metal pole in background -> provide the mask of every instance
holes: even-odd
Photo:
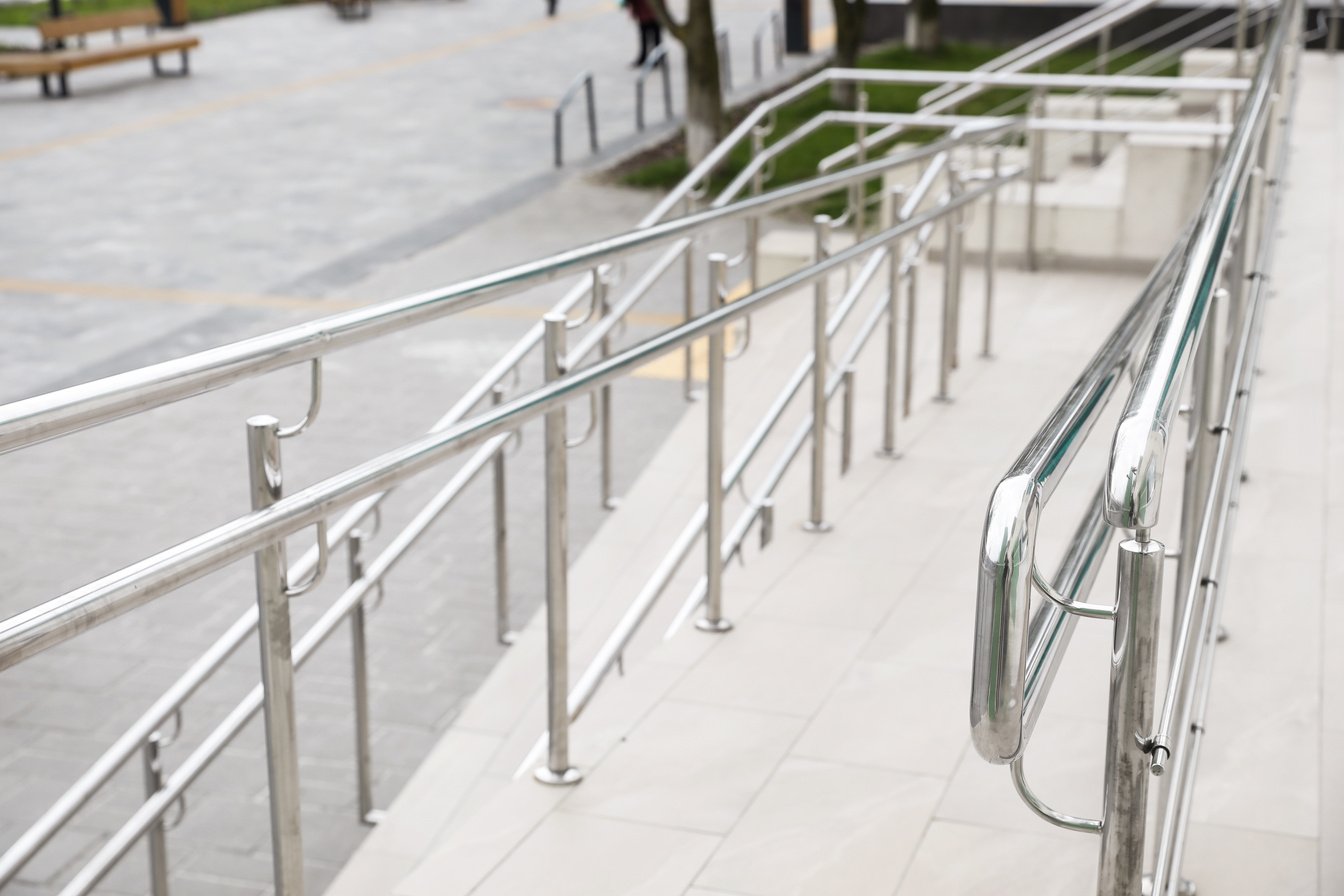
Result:
[[[724,329],[720,327],[711,331],[708,336],[706,404],[707,418],[705,547],[706,551],[706,584],[705,615],[696,621],[695,626],[704,632],[722,633],[731,630],[733,624],[722,615],[723,535],[723,451],[725,416],[725,348]],[[708,258],[708,311],[713,312],[723,306],[727,255],[713,252]]]
[[[887,307],[886,348],[884,377],[883,432],[882,446],[877,453],[880,458],[895,459],[900,456],[896,449],[897,384],[900,306],[899,301],[900,293],[901,241],[899,237],[892,240],[888,247],[888,266],[889,278]],[[904,186],[896,185],[889,192],[892,211],[891,226],[897,226],[903,219]]]
[[[167,849],[165,823],[161,817],[152,826],[146,836],[149,860],[150,893],[154,896],[169,896]],[[163,788],[163,771],[161,749],[163,742],[159,732],[155,731],[145,740],[142,750],[145,798],[151,798]]]
[[[842,374],[842,421],[841,428],[840,473],[843,476],[847,474],[851,466],[852,456],[854,420],[854,396],[856,373],[856,368],[852,365],[845,368]]]
[[[1236,25],[1234,40],[1234,58],[1233,77],[1243,77],[1246,69],[1244,58],[1247,44],[1247,0],[1238,0]]]
[[[957,209],[949,217],[951,227],[950,232],[952,239],[948,265],[951,275],[951,333],[950,352],[951,370],[957,370],[960,365],[959,351],[960,341],[960,312],[962,301],[963,270],[965,257],[964,249],[965,209]],[[962,192],[961,171],[950,161],[947,169],[950,197],[955,200]]]
[[[1164,545],[1149,538],[1149,530],[1139,529],[1136,538],[1123,541],[1118,550],[1119,569],[1112,659],[1098,890],[1099,896],[1139,896],[1142,887],[1148,778],[1150,774],[1148,750],[1153,727],[1157,637]]]
[[[507,498],[506,483],[506,458],[502,447],[492,457],[492,484],[496,601],[496,636],[499,644],[509,646],[515,642],[516,636],[511,627],[509,605]],[[492,405],[497,407],[504,401],[505,389],[497,384],[492,390]]]
[[[866,184],[859,181],[852,186],[851,200],[854,204],[855,237],[856,241],[862,240],[865,234],[867,205]],[[857,157],[856,164],[861,166],[867,162],[867,149],[866,145],[867,125],[860,119],[856,134]],[[869,107],[869,96],[860,84],[857,99],[857,108],[860,115],[866,114]]]
[[[943,259],[943,292],[938,391],[936,401],[947,403],[951,401],[950,388],[950,377],[955,364],[955,297],[957,274],[957,214],[953,212],[945,216]],[[956,176],[950,162],[948,168],[948,196],[955,199]]]
[[[283,539],[278,539],[256,552],[254,561],[259,619],[259,636],[264,705],[274,876],[276,896],[303,896],[303,873],[298,760],[295,710],[291,623],[285,577],[285,556]],[[262,414],[247,420],[247,444],[252,510],[268,508],[281,498],[283,483],[277,418]]]
[[[612,510],[618,506],[619,500],[613,497],[612,478],[613,456],[612,407],[612,384],[603,384],[599,391],[600,496],[603,509]],[[600,321],[610,315],[609,288],[603,271],[600,267],[593,270],[594,304]],[[599,342],[599,352],[602,359],[610,358],[611,352],[610,329]]]
[[[1327,28],[1327,50],[1330,55],[1334,55],[1338,49],[1338,25],[1339,17],[1341,13],[1339,0],[1332,0],[1330,10],[1330,16]]]
[[[760,216],[752,216],[747,220],[748,252],[748,272],[750,287],[753,290],[761,288],[759,257],[760,243]],[[752,129],[751,138],[752,159],[759,158],[764,148],[764,139],[767,133],[765,128],[757,127]],[[763,190],[764,176],[762,166],[758,166],[753,174],[751,182],[752,196],[759,196]]]
[[[599,149],[593,77],[590,72],[584,81],[584,85],[587,107],[587,113],[590,144],[590,149],[593,154],[598,153]]]
[[[1099,73],[1105,75],[1109,73],[1109,66],[1111,47],[1111,30],[1107,28],[1100,32],[1098,40],[1098,59]],[[1092,164],[1097,167],[1101,162],[1101,133],[1098,131],[1093,133],[1091,140],[1091,156]],[[1095,106],[1095,117],[1099,122],[1104,116],[1104,91],[1098,90]]]
[[[567,549],[567,441],[565,404],[556,404],[544,417],[547,660],[548,749],[546,765],[534,770],[534,777],[543,784],[573,785],[582,779],[582,772],[569,763],[568,662]],[[543,319],[543,362],[544,380],[549,383],[562,376],[562,360],[565,350],[567,320],[564,314],[550,311]]]
[[[906,279],[907,300],[904,374],[902,386],[903,392],[903,416],[908,417],[912,410],[916,332],[917,296],[919,267],[921,258],[917,255],[910,267]]]
[[[828,343],[826,331],[829,307],[827,276],[816,279],[814,288],[812,406],[810,514],[803,526],[806,531],[821,533],[831,531],[832,525],[825,520],[824,507],[825,451],[825,437],[827,410],[826,384],[828,360]],[[832,218],[826,215],[818,215],[813,219],[815,239],[813,260],[818,263],[827,257]]]
[[[1037,198],[1038,186],[1043,174],[1043,133],[1035,130],[1028,130],[1029,163],[1028,168],[1028,195],[1026,249],[1027,267],[1029,271],[1038,271],[1037,234],[1038,205]],[[1044,115],[1044,96],[1040,88],[1034,88],[1032,94],[1029,119],[1038,119]]]
[[[366,622],[367,615],[365,603],[362,599],[353,607],[350,615],[354,701],[358,819],[363,824],[376,825],[384,815],[374,808],[372,788],[372,764],[368,686]],[[348,577],[351,585],[364,577],[363,547],[366,536],[360,529],[351,531],[348,540]]]
[[[993,301],[996,258],[996,234],[999,187],[989,193],[986,226],[986,243],[984,253],[984,309],[983,332],[981,358],[993,359],[992,347]],[[997,181],[1001,174],[1002,147],[995,146],[992,155],[992,177]]]

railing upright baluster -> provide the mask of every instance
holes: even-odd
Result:
[[[706,566],[706,584],[705,615],[696,621],[696,627],[703,631],[721,633],[731,630],[733,624],[723,616],[722,605],[723,545],[723,453],[725,413],[725,328],[719,327],[710,331],[707,337],[708,344],[706,402],[707,421],[706,480],[706,504],[707,512],[705,528]],[[711,253],[708,258],[708,311],[712,312],[724,306],[726,255],[721,253]]]
[[[151,896],[168,896],[169,892],[166,828],[164,820],[159,818],[151,827],[146,836],[148,851],[150,890]],[[154,731],[145,742],[142,751],[145,797],[150,799],[163,788],[163,773],[161,749],[163,741],[159,731]]]
[[[888,246],[888,288],[884,377],[883,410],[883,441],[877,456],[894,460],[899,457],[896,447],[896,436],[898,407],[897,379],[898,371],[901,267],[902,259],[902,240],[898,237],[892,240]],[[898,185],[889,190],[892,225],[900,224],[904,217],[905,187]]]
[[[607,510],[615,509],[620,502],[613,495],[612,475],[613,461],[613,442],[612,417],[613,412],[612,387],[608,382],[599,389],[598,413],[599,419],[600,491],[600,505]],[[592,276],[592,288],[594,292],[594,306],[597,310],[597,322],[600,323],[610,315],[609,286],[604,269],[600,267],[594,269]],[[611,357],[611,340],[609,331],[599,341],[599,353],[601,360]]]
[[[825,447],[827,412],[826,384],[828,363],[828,340],[826,331],[829,313],[828,276],[817,278],[814,285],[812,403],[810,514],[803,528],[811,532],[822,533],[830,531],[833,526],[825,519],[824,500],[825,462]],[[814,218],[814,261],[819,262],[828,257],[828,246],[832,223],[828,215],[819,215]]]
[[[545,505],[548,747],[546,764],[536,769],[534,775],[539,782],[555,785],[572,785],[582,779],[582,772],[569,764],[568,661],[567,440],[565,404],[558,403],[545,413],[544,424]],[[545,381],[550,382],[561,377],[568,323],[565,315],[552,312],[544,316],[543,367]]]
[[[1038,130],[1030,129],[1027,136],[1029,156],[1028,167],[1028,195],[1026,241],[1026,257],[1027,269],[1034,272],[1039,269],[1038,246],[1038,188],[1043,175],[1044,134]],[[1045,110],[1044,92],[1039,88],[1034,88],[1031,96],[1028,119],[1029,123],[1044,116]]]
[[[254,560],[259,618],[259,632],[269,790],[275,896],[301,896],[304,891],[298,762],[291,627],[283,538],[277,538],[256,552]],[[265,509],[281,498],[283,486],[278,421],[270,415],[259,415],[246,421],[252,509]]]
[[[996,235],[998,212],[998,201],[999,187],[989,193],[986,223],[986,239],[983,268],[984,274],[984,308],[983,333],[981,357],[987,359],[993,358],[992,347],[993,306],[996,260]],[[997,146],[993,149],[991,175],[996,182],[1001,177],[1002,147]]]
[[[492,495],[496,613],[496,639],[501,645],[508,646],[515,642],[516,636],[511,627],[508,558],[508,539],[506,473],[507,460],[502,448],[492,457]],[[491,390],[492,406],[498,406],[504,401],[505,389],[497,385]]]
[[[366,606],[362,598],[353,608],[350,615],[356,758],[357,803],[358,819],[362,824],[375,825],[382,819],[382,813],[375,809],[373,801],[372,780],[371,727],[368,688]],[[366,536],[362,530],[351,531],[348,540],[348,579],[352,585],[364,577],[363,547]]]

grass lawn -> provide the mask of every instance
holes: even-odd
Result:
[[[951,43],[934,53],[918,53],[901,46],[876,50],[861,57],[861,68],[959,71],[970,70],[997,57],[1011,48]],[[776,187],[814,176],[820,159],[854,142],[854,128],[835,124],[814,132],[776,159],[774,176],[767,186]],[[688,171],[680,140],[632,160],[616,173],[619,180],[629,186],[667,190],[680,181]],[[778,111],[776,129],[766,139],[767,146],[822,112],[836,107],[830,100],[828,88],[823,86]],[[930,86],[867,84],[870,111],[878,112],[915,112],[918,99]],[[998,88],[989,90],[962,104],[958,111],[965,114],[983,114],[1027,93],[1023,90]],[[737,147],[712,179],[712,191],[721,190],[750,160],[750,146],[745,142]],[[1047,71],[1067,72],[1091,62],[1096,53],[1088,47],[1059,55],[1048,64]],[[809,213],[842,214],[846,200],[842,193],[818,202]],[[938,137],[942,131],[911,131],[901,137],[904,142],[924,142]],[[1133,64],[1147,54],[1130,54],[1112,57],[1112,72]],[[749,110],[737,110],[731,123],[735,125]],[[1176,64],[1152,74],[1176,74]],[[876,182],[869,186],[870,192],[880,187]]]
[[[187,0],[190,21],[200,21],[282,4],[289,0]],[[155,0],[63,0],[62,6],[66,15],[101,12],[153,6]],[[49,16],[47,3],[0,6],[0,26],[32,26]]]

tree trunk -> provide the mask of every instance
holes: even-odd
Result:
[[[940,13],[938,0],[911,0],[907,5],[905,37],[906,44],[910,49],[926,52],[936,51],[941,47]]]
[[[836,40],[834,56],[834,63],[837,67],[852,68],[857,66],[867,8],[867,0],[833,0]],[[856,104],[857,92],[855,83],[835,81],[831,85],[831,101],[840,107],[853,108]]]
[[[722,137],[724,116],[720,68],[714,16],[711,0],[688,0],[686,22],[677,22],[668,12],[664,0],[651,0],[655,10],[669,31],[682,45],[686,54],[686,151],[688,164],[693,168],[715,147]]]

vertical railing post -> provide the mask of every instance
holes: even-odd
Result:
[[[1238,0],[1236,24],[1234,38],[1234,56],[1233,77],[1242,77],[1245,72],[1245,63],[1244,59],[1247,46],[1247,0]]]
[[[882,444],[877,456],[895,460],[899,455],[896,449],[897,390],[901,274],[902,254],[902,243],[900,237],[896,237],[888,244],[888,287],[883,404],[883,431]],[[903,208],[905,192],[904,186],[896,185],[889,192],[891,208],[891,226],[898,226],[904,219]]]
[[[996,260],[996,238],[999,186],[995,186],[989,193],[986,223],[986,239],[983,262],[984,278],[984,313],[981,358],[992,359],[993,300],[994,296]],[[996,146],[992,151],[991,176],[997,182],[1001,175],[1002,147]]]
[[[750,216],[747,222],[747,230],[748,272],[750,288],[754,290],[761,288],[759,251],[760,247],[760,216]],[[753,160],[759,159],[764,149],[765,127],[754,127],[751,133],[751,148]],[[752,196],[759,196],[763,189],[764,177],[762,167],[758,166],[753,174],[751,182]]]
[[[856,370],[852,365],[842,371],[842,410],[840,464],[840,472],[842,476],[847,474],[851,466],[853,439],[855,386]]]
[[[505,646],[513,645],[516,637],[511,627],[508,561],[508,544],[506,458],[503,444],[492,457],[492,487],[496,621],[496,635],[498,643]],[[505,395],[504,387],[496,385],[492,390],[492,405],[497,406],[503,402]]]
[[[732,623],[724,618],[722,609],[723,543],[723,453],[725,414],[725,330],[718,326],[708,334],[706,402],[707,421],[706,480],[706,502],[707,512],[705,528],[706,568],[705,615],[696,621],[696,627],[707,632],[722,633],[732,629]],[[724,305],[727,256],[721,253],[711,253],[708,258],[708,311],[712,313]]]
[[[866,227],[867,207],[866,184],[860,180],[852,186],[851,200],[853,204],[856,242],[863,240]],[[867,152],[866,139],[868,130],[866,121],[860,119],[856,129],[857,164],[861,166],[867,162]],[[858,85],[857,110],[861,116],[867,113],[869,105],[869,97],[862,84]]]
[[[1028,271],[1038,271],[1038,187],[1043,175],[1043,132],[1030,128],[1027,136],[1029,153],[1028,174],[1028,195],[1026,245],[1026,256]],[[1028,127],[1034,121],[1042,117],[1044,112],[1044,94],[1040,88],[1033,88],[1028,119]]]
[[[613,459],[613,445],[612,416],[613,412],[612,385],[608,383],[599,388],[600,503],[604,509],[611,510],[616,508],[620,502],[613,495],[612,479]],[[603,320],[610,314],[609,287],[604,270],[600,267],[593,270],[592,279],[593,298],[599,321]],[[611,352],[610,329],[599,341],[599,352],[602,359],[610,358]]]
[[[160,817],[152,825],[146,835],[148,850],[150,890],[151,896],[168,896],[169,892],[166,829],[165,821]],[[163,769],[161,751],[163,741],[160,733],[156,730],[148,737],[142,748],[144,792],[147,799],[156,795],[163,787]]]
[[[1116,614],[1114,625],[1107,745],[1105,763],[1098,896],[1139,896],[1142,887],[1148,778],[1150,774],[1149,752],[1154,718],[1153,709],[1161,577],[1164,552],[1162,543],[1150,539],[1148,530],[1140,529],[1136,537],[1120,544]]]
[[[1211,296],[1204,331],[1195,354],[1189,404],[1187,408],[1187,441],[1181,504],[1181,531],[1177,570],[1177,589],[1172,605],[1173,620],[1179,621],[1186,601],[1193,599],[1195,595],[1184,593],[1194,571],[1191,566],[1195,558],[1197,541],[1219,439],[1210,429],[1221,416],[1214,405],[1217,383],[1214,369],[1219,305],[1226,305],[1227,291],[1219,287]],[[1172,650],[1174,655],[1180,625],[1172,625]]]
[[[593,154],[598,153],[599,148],[593,77],[590,72],[586,77],[584,83],[590,144],[590,149]]]
[[[903,416],[908,417],[912,410],[915,357],[918,276],[921,260],[918,251],[906,275],[906,331],[903,375],[902,379],[903,401]]]
[[[829,316],[828,277],[822,276],[815,279],[814,294],[813,340],[811,464],[810,509],[808,520],[804,524],[805,530],[818,533],[830,531],[832,525],[825,519],[824,502],[825,459],[825,441],[827,414],[826,386],[828,359],[827,321]],[[818,263],[828,257],[828,246],[832,219],[826,215],[819,215],[814,218],[814,261]]]
[[[368,686],[366,619],[367,613],[365,600],[361,599],[352,609],[350,617],[353,683],[358,817],[360,822],[367,825],[376,825],[383,815],[373,807],[371,733]],[[352,585],[364,577],[363,547],[367,537],[363,531],[356,529],[351,532],[348,539],[348,578]]]
[[[1337,52],[1339,43],[1338,36],[1338,27],[1339,17],[1341,13],[1339,0],[1331,0],[1330,11],[1330,15],[1327,27],[1327,51],[1331,56]]]
[[[256,552],[254,561],[259,618],[261,675],[264,691],[264,713],[275,890],[276,896],[300,896],[303,892],[303,873],[299,783],[291,628],[283,539],[276,539]],[[247,440],[252,509],[259,510],[270,506],[281,498],[283,488],[278,421],[270,415],[260,415],[247,420]]]
[[[683,320],[689,321],[694,315],[694,303],[695,237],[689,235],[683,255]],[[694,386],[694,358],[692,344],[687,344],[683,351],[684,367],[683,390],[686,401],[694,401],[697,396]],[[694,212],[693,197],[688,194],[684,201],[683,215],[690,215]]]
[[[958,327],[957,310],[960,274],[960,237],[957,210],[945,214],[943,265],[944,271],[941,344],[939,370],[939,386],[937,400],[946,403],[951,401],[950,386],[950,377],[957,364],[956,332]],[[958,193],[958,179],[954,168],[949,161],[948,170],[948,200],[956,200]]]
[[[670,121],[673,116],[673,104],[670,67],[665,50],[657,63],[660,70],[665,113],[665,121]]]
[[[548,744],[546,764],[534,771],[535,778],[545,784],[564,785],[577,783],[582,777],[581,771],[569,764],[568,666],[567,438],[565,404],[557,403],[544,416],[546,622],[547,626],[547,692]],[[543,317],[543,372],[546,383],[562,376],[567,320],[564,314],[552,312]]]

